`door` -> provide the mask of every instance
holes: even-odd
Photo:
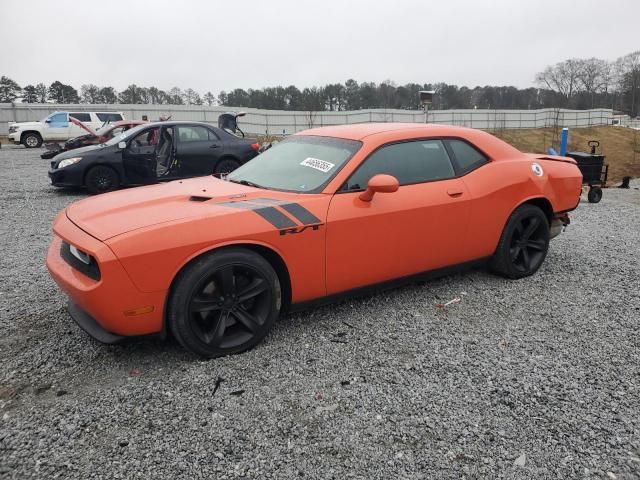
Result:
[[[151,127],[143,130],[128,141],[126,148],[122,150],[123,160],[123,166],[128,182],[132,184],[145,184],[157,182],[158,170],[164,173],[165,167],[158,168],[157,155],[157,151],[161,136],[161,127]]]
[[[65,112],[57,112],[50,115],[45,121],[43,129],[43,138],[45,141],[50,140],[67,140],[69,137],[70,124],[68,120],[68,114]]]
[[[368,157],[333,197],[328,211],[326,252],[327,266],[327,293],[331,294],[464,262],[465,258],[464,246],[466,241],[470,198],[463,182],[456,177],[451,161],[441,140],[422,140],[392,144],[381,147]],[[400,188],[394,193],[376,193],[368,203],[359,198],[371,177],[381,172],[398,178]]]
[[[177,125],[177,139],[176,158],[180,177],[189,177],[211,175],[218,160],[224,154],[224,147],[219,137],[211,130],[201,125]]]

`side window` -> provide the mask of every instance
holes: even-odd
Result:
[[[481,165],[488,162],[488,159],[480,152],[468,143],[462,140],[450,139],[446,141],[454,156],[455,161],[460,170],[460,174],[468,173]]]
[[[101,122],[114,122],[123,120],[122,115],[118,113],[96,113],[96,115]]]
[[[401,186],[404,185],[451,178],[456,175],[444,145],[441,140],[426,140],[400,143],[383,147],[374,152],[356,171],[343,186],[340,190],[361,190],[366,188],[370,178],[378,174],[388,174],[397,178]]]
[[[82,112],[78,112],[76,113],[69,113],[69,116],[74,118],[82,122],[91,122],[91,117],[89,113]]]
[[[204,127],[200,126],[180,126],[178,129],[179,141],[185,143],[203,141],[209,141],[209,130]]]
[[[63,112],[58,112],[60,113],[53,114],[49,117],[50,123],[68,123],[67,114]]]
[[[146,151],[150,148],[153,150],[158,142],[159,138],[159,134],[160,128],[157,127],[144,130],[137,135],[130,141],[129,146],[133,151],[142,149]]]

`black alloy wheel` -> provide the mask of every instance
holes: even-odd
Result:
[[[548,251],[549,241],[549,221],[541,209],[533,205],[526,204],[517,208],[510,217],[501,236],[498,246],[491,262],[492,269],[501,275],[514,279],[521,278],[531,275],[537,271],[544,261]]]
[[[110,167],[100,165],[90,169],[85,178],[85,184],[89,192],[93,194],[102,193],[117,189],[119,185],[118,176],[116,172]]]
[[[249,349],[264,338],[279,314],[281,303],[280,284],[277,275],[271,266],[263,257],[249,250],[234,248],[206,255],[189,265],[177,278],[170,302],[168,316],[169,325],[174,336],[187,349],[199,355],[210,358],[236,353]]]

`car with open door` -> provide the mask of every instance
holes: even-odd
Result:
[[[204,123],[192,122],[164,121],[143,124],[115,136],[105,143],[76,149],[62,153],[53,158],[49,175],[52,185],[59,187],[85,187],[92,193],[102,193],[126,186],[144,185],[190,177],[229,173],[258,154],[259,144],[239,138],[223,130]]]
[[[104,143],[130,129],[148,122],[140,120],[124,120],[106,124],[96,131],[89,126],[70,116],[69,121],[83,129],[85,133],[66,141],[62,145],[55,142],[44,144],[47,150],[41,154],[41,159],[50,159],[63,152],[87,146]]]
[[[384,123],[325,127],[294,134],[222,179],[211,176],[113,193],[78,201],[59,214],[53,225],[54,235],[47,257],[47,266],[54,279],[70,298],[69,311],[76,322],[94,338],[112,344],[129,337],[170,332],[185,348],[201,356],[216,357],[246,350],[262,340],[282,311],[303,308],[351,294],[441,274],[460,267],[487,263],[496,273],[516,280],[533,274],[544,264],[550,241],[569,223],[568,212],[578,207],[582,177],[573,159],[556,156],[525,154],[486,132],[453,126]]]

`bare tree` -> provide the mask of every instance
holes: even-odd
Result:
[[[548,67],[542,72],[538,73],[535,78],[536,82],[542,86],[559,92],[568,102],[579,89],[580,84],[579,81],[583,62],[579,59],[569,59]]]
[[[578,80],[581,87],[591,98],[591,106],[593,109],[595,102],[595,95],[608,90],[610,79],[611,67],[610,63],[604,60],[596,58],[590,58],[588,59],[579,60],[580,64],[578,75]]]
[[[617,59],[615,63],[615,68],[617,84],[627,109],[631,117],[637,116],[640,112],[640,49]]]

